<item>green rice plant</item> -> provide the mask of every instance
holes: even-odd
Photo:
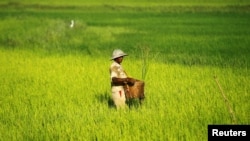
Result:
[[[237,124],[237,121],[234,113],[229,101],[226,96],[218,80],[217,79],[216,75],[215,77],[214,77],[217,84],[219,88],[224,99],[225,103],[228,108],[228,110],[232,118],[232,124]]]
[[[138,52],[140,52],[139,57],[139,58],[141,61],[141,79],[144,80],[145,80],[150,66],[150,61],[155,61],[156,56],[157,58],[158,53],[154,54],[150,54],[150,48],[146,46],[142,45],[140,45],[136,47],[136,49],[135,53]]]
[[[20,50],[8,51],[1,49],[1,60],[2,64],[1,73],[1,93],[1,112],[0,117],[2,139],[21,140],[58,140],[62,139],[91,140],[110,140],[114,139],[127,140],[137,140],[146,139],[153,140],[157,139],[164,140],[195,140],[206,139],[207,131],[207,124],[231,123],[231,118],[224,104],[216,84],[212,78],[215,73],[219,76],[223,86],[227,83],[226,91],[228,91],[239,123],[249,123],[248,114],[246,110],[249,106],[245,101],[248,96],[247,92],[249,79],[245,77],[240,77],[235,73],[224,69],[209,67],[190,67],[179,65],[167,64],[159,63],[149,60],[151,67],[147,74],[147,85],[146,89],[147,93],[147,99],[143,106],[139,108],[126,109],[122,111],[118,111],[110,106],[108,102],[110,95],[109,77],[108,72],[109,61],[102,61],[106,58],[98,59],[94,59],[90,56],[73,55],[61,56],[56,55],[46,56],[40,56],[33,53],[34,52]],[[128,59],[126,65],[133,63],[140,64],[141,60],[135,61]],[[128,69],[138,73],[141,71],[134,66]],[[84,75],[91,71],[91,76]],[[242,97],[238,97],[239,93]]]

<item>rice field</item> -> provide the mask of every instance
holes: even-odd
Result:
[[[46,1],[34,1],[10,2],[3,0],[0,4],[1,8],[0,13],[0,115],[0,140],[65,140],[132,141],[154,141],[207,140],[207,124],[250,124],[249,108],[250,72],[249,73],[250,33],[249,25],[250,21],[249,2],[245,1],[230,0],[226,3],[222,1],[208,1],[202,2],[193,0],[188,4],[181,0],[176,1],[175,3],[158,1],[152,3],[145,0],[137,3],[130,1],[120,3],[114,0],[109,3],[98,0],[82,3],[73,0],[70,6],[67,1],[54,1],[50,4]],[[112,103],[111,98],[109,69],[111,53],[117,47],[129,54],[122,64],[130,76],[146,81],[145,92],[146,99],[141,106],[135,99],[130,107],[122,110],[117,110]],[[74,28],[69,27],[71,19],[75,21]],[[227,97],[228,102],[223,98],[223,94]]]

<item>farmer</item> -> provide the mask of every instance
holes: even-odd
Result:
[[[126,89],[125,85],[127,84],[132,85],[135,83],[135,79],[128,77],[121,64],[123,60],[124,56],[127,56],[127,54],[123,52],[123,51],[119,49],[115,49],[113,52],[111,60],[113,60],[113,62],[110,67],[111,88],[112,94],[112,98],[115,105],[117,109],[123,108],[126,106],[126,102],[125,104],[126,99],[125,95]]]

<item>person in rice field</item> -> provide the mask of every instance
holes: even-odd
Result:
[[[132,85],[134,84],[136,80],[133,78],[128,77],[126,73],[121,64],[125,56],[129,56],[120,49],[115,49],[112,54],[111,60],[113,60],[113,61],[110,67],[111,88],[112,94],[112,99],[117,109],[124,108],[126,105],[126,97],[125,95],[126,89],[125,85],[127,84]]]

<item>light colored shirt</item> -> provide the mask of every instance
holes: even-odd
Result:
[[[114,77],[121,78],[127,78],[127,74],[126,73],[121,65],[114,61],[111,65],[110,68],[110,78],[112,82],[112,78]]]

